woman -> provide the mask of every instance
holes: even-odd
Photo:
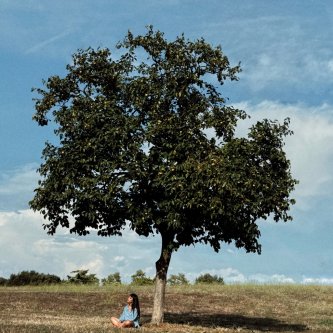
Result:
[[[113,317],[111,317],[111,322],[115,327],[122,328],[139,327],[140,311],[139,300],[137,295],[133,293],[128,296],[127,303],[127,305],[125,306],[121,315],[119,318]]]

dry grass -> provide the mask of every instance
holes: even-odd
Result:
[[[152,309],[153,287],[139,287],[134,290],[139,296],[141,306],[143,327],[139,330],[147,332],[188,332],[192,333],[203,332],[333,332],[333,287],[313,286],[277,285],[273,286],[243,285],[228,285],[224,286],[201,286],[169,287],[167,291],[165,313],[165,323],[157,327],[149,324]],[[109,319],[111,315],[118,315],[122,308],[127,296],[133,289],[129,286],[123,286],[112,288],[55,286],[51,287],[0,288],[0,333],[49,333],[54,332],[89,333],[119,332],[110,325]]]

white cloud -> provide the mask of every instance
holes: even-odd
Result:
[[[56,241],[57,235],[55,238],[39,239],[33,243],[32,249],[35,253],[39,255],[54,254],[60,251],[66,250],[70,251],[75,250],[73,251],[89,252],[94,251],[98,252],[107,250],[108,248],[107,246],[94,241],[80,240],[73,238],[68,235],[66,238],[62,236],[62,241]]]
[[[327,64],[328,70],[333,73],[333,59],[331,60],[329,60]]]
[[[35,187],[37,187],[38,178],[38,174],[36,173],[37,165],[33,163],[8,171],[3,171],[0,175],[0,211],[12,211],[17,210],[24,209],[28,207],[28,203],[33,197],[33,191]]]
[[[319,278],[308,278],[304,277],[302,281],[303,284],[307,284],[326,285],[333,285],[333,278],[327,278],[323,277]]]
[[[32,247],[33,249],[32,251],[38,256],[47,254],[50,255],[54,250],[56,246],[60,248],[60,244],[57,244],[54,239],[40,239],[34,242]]]
[[[138,269],[142,269],[148,276],[153,277],[155,273],[154,263],[159,255],[159,241],[153,238],[144,239],[144,243],[139,236],[130,238],[132,242],[126,237],[133,232],[127,230],[122,237],[101,238],[92,235],[84,238],[79,238],[72,235],[67,235],[60,230],[55,236],[47,236],[41,226],[43,217],[29,209],[18,213],[8,212],[0,212],[0,259],[1,265],[0,276],[7,277],[12,273],[16,273],[23,270],[35,270],[39,272],[55,274],[65,279],[72,271],[79,269],[89,269],[89,273],[94,273],[100,278],[105,277],[114,272],[119,272],[123,282],[131,282],[131,277]],[[195,261],[187,267],[186,277],[192,282],[200,275],[206,273],[223,277],[226,283],[293,283],[316,284],[333,284],[333,279],[329,277],[325,278],[317,278],[305,277],[301,280],[282,274],[263,274],[259,272],[254,274],[246,274],[246,266],[242,272],[237,266],[237,254],[232,255],[235,267],[225,267],[219,268],[219,261],[227,258],[221,254],[221,259],[217,256],[210,262],[211,266],[216,268],[203,270],[200,262]],[[177,254],[177,258],[171,261],[170,274],[178,274],[184,266],[183,258]]]
[[[99,244],[96,242],[90,241],[78,240],[72,239],[71,242],[69,242],[67,243],[69,248],[71,248],[81,250],[105,250],[108,248],[104,245]]]
[[[189,281],[194,282],[197,277],[202,275],[205,274],[209,274],[213,276],[217,275],[218,276],[223,278],[225,282],[230,283],[243,283],[247,281],[247,280],[246,276],[234,268],[229,267],[227,268],[215,269],[211,269],[203,271],[196,271],[190,272],[185,274]]]
[[[242,283],[246,282],[246,278],[244,274],[238,271],[237,269],[228,267],[230,268],[225,268],[215,271],[217,270],[212,270],[210,274],[215,275],[215,274],[222,277],[228,283]]]
[[[16,194],[22,191],[30,191],[34,183],[37,183],[38,176],[36,172],[37,164],[29,164],[19,168],[8,171],[4,171],[0,176],[0,195],[7,194]]]
[[[286,283],[290,284],[295,283],[295,280],[293,278],[285,276],[286,275],[280,274],[274,274],[270,275],[264,274],[252,274],[254,275],[250,275],[247,279],[249,282],[262,283],[279,284],[284,283],[282,284]]]
[[[307,88],[309,83],[313,86],[332,83],[333,79],[332,70],[333,72],[333,64],[331,60],[318,54],[308,53],[301,49],[275,50],[279,49],[280,45],[272,43],[271,50],[267,51],[261,50],[262,53],[257,54],[253,62],[243,66],[244,73],[241,80],[248,84],[248,88],[256,92],[263,89],[270,88],[276,90],[280,90],[284,87],[294,87],[294,89]]]
[[[325,104],[317,107],[312,107],[300,104],[288,105],[270,101],[265,101],[255,105],[247,103],[240,103],[234,106],[244,110],[251,116],[251,119],[240,123],[236,134],[240,136],[245,135],[249,126],[255,122],[264,118],[282,121],[288,116],[291,121],[290,128],[294,131],[294,135],[287,137],[285,149],[288,157],[291,161],[291,168],[294,177],[301,182],[296,187],[295,195],[298,202],[298,207],[308,207],[312,197],[321,196],[333,197],[333,176],[332,172],[333,162],[333,145],[331,144],[333,140],[333,106]]]
[[[0,259],[1,264],[0,275],[5,277],[23,270],[34,270],[45,273],[52,273],[64,278],[72,271],[78,269],[89,269],[91,273],[97,274],[100,278],[108,275],[113,272],[120,271],[122,276],[127,278],[122,280],[129,283],[131,275],[137,270],[142,269],[151,275],[154,261],[158,259],[159,239],[140,237],[130,230],[125,230],[122,237],[101,238],[94,234],[84,237],[68,234],[67,229],[59,229],[54,236],[48,236],[42,227],[43,219],[41,215],[30,210],[22,210],[18,212],[0,212],[0,249]]]
[[[116,262],[122,262],[126,259],[125,258],[124,256],[117,256],[112,259]]]
[[[239,271],[238,269],[230,267],[225,268],[205,270],[205,271],[187,273],[186,276],[193,283],[197,277],[207,273],[213,276],[216,275],[223,278],[224,281],[229,284],[247,283],[270,284],[292,283],[296,283],[295,279],[282,274],[265,274],[259,273],[247,275]]]
[[[97,276],[101,276],[103,274],[104,262],[103,257],[101,256],[97,256],[96,258],[87,262],[86,262],[79,267],[79,269],[87,269],[91,271],[89,272],[96,274]]]
[[[274,8],[280,6],[272,3],[264,9],[258,10],[257,6],[250,3],[239,11],[237,17],[230,15],[221,20],[211,20],[204,29],[206,35],[218,40],[223,39],[222,45],[230,60],[236,61],[240,60],[243,71],[240,75],[240,84],[254,99],[267,97],[267,95],[286,100],[308,100],[315,95],[322,100],[326,99],[325,93],[327,86],[333,82],[332,67],[332,55],[331,38],[325,24],[325,15],[313,17],[310,21],[299,15],[299,11],[294,11],[290,8],[287,15],[281,15],[280,11]]]

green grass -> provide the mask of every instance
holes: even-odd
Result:
[[[333,320],[332,316],[333,302],[333,287],[327,286],[267,285],[195,285],[167,287],[165,310],[165,322],[157,327],[149,324],[151,318],[154,286],[135,287],[128,285],[113,287],[62,285],[43,287],[0,287],[0,333],[50,333],[58,332],[85,333],[92,332],[96,333],[119,332],[110,325],[110,315],[118,316],[126,300],[128,293],[135,292],[139,295],[142,314],[143,325],[140,331],[153,332],[248,332],[333,332]]]

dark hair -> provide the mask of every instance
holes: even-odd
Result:
[[[131,296],[133,300],[132,306],[132,310],[133,312],[135,308],[137,311],[138,317],[140,317],[140,309],[138,296],[134,293],[131,293],[130,296]]]

